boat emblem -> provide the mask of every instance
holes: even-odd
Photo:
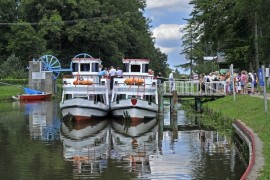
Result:
[[[137,99],[136,98],[132,98],[131,101],[132,105],[136,105],[137,103]]]

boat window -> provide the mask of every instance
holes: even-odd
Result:
[[[120,97],[118,98],[122,99],[126,99],[126,94],[119,94]]]
[[[124,72],[129,72],[129,63],[124,63],[125,69],[124,67]]]
[[[131,72],[140,72],[140,65],[131,65]]]
[[[80,66],[80,70],[81,72],[85,72],[90,70],[90,64],[88,63],[81,63]]]
[[[99,63],[92,63],[92,72],[98,72],[99,70]]]
[[[78,72],[78,63],[72,63],[72,72]]]
[[[155,96],[151,95],[146,95],[144,96],[145,100],[147,100],[149,102],[155,102]]]
[[[142,64],[142,72],[144,73],[148,73],[148,64]]]
[[[138,95],[136,96],[132,95],[128,95],[128,99],[137,98],[137,99],[141,99],[143,97]]]

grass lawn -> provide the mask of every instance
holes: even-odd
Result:
[[[23,87],[15,86],[0,86],[0,101],[4,101],[12,99],[13,94],[14,95],[21,94],[23,93]]]
[[[225,116],[240,120],[250,127],[254,132],[258,134],[260,138],[263,142],[263,152],[265,160],[265,166],[261,174],[260,179],[270,179],[270,122],[270,102],[268,99],[268,112],[265,112],[264,103],[264,99],[257,97],[246,95],[236,95],[236,101],[233,100],[233,96],[227,96],[223,98],[211,102],[207,102],[202,106],[206,106],[216,112],[218,112]]]

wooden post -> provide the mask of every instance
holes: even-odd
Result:
[[[176,117],[177,117],[177,113],[178,109],[177,104],[178,106],[177,101],[178,103],[177,91],[173,91],[173,116]]]
[[[164,107],[163,102],[164,104],[163,94],[163,90],[162,86],[159,86],[158,91],[158,116],[162,119],[164,118],[162,118],[164,115]]]
[[[201,99],[199,98],[195,98],[195,111],[197,112],[201,112]]]
[[[162,119],[159,115],[158,120],[158,147],[162,147],[163,136],[164,126],[164,116]]]

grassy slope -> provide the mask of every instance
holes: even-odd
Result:
[[[265,161],[265,166],[263,171],[262,171],[260,179],[270,179],[270,110],[269,105],[270,107],[270,101],[268,101],[268,112],[265,112],[264,107],[264,100],[261,98],[245,95],[236,95],[236,101],[234,101],[232,96],[228,96],[214,101],[205,103],[204,106],[208,106],[209,108],[226,116],[241,120],[243,122],[252,129],[256,133],[258,134],[260,138],[263,142],[263,150]]]
[[[13,95],[22,94],[23,92],[23,88],[18,86],[19,87],[15,86],[0,86],[0,101],[6,100],[10,100],[11,99]]]

